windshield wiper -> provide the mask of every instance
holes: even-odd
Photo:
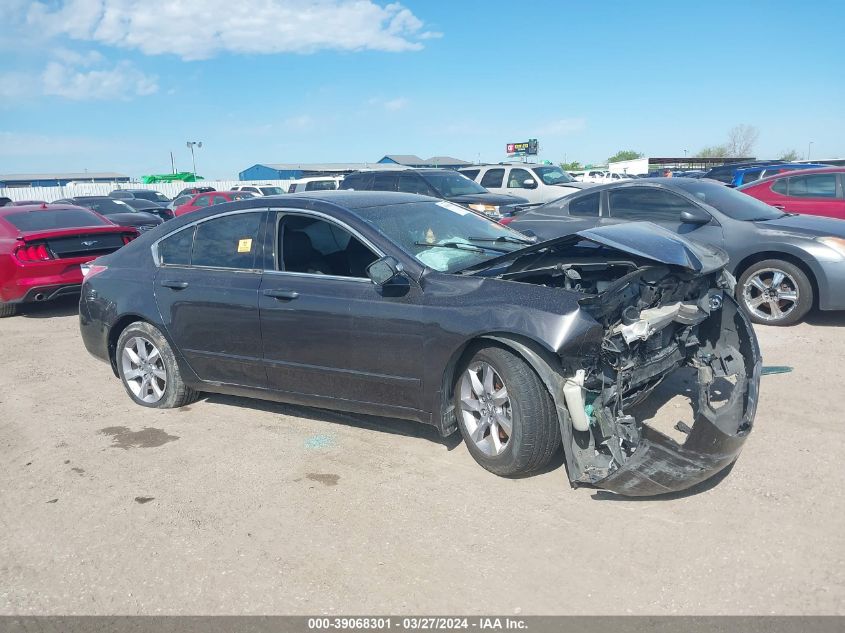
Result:
[[[486,250],[503,253],[507,253],[511,251],[503,249],[486,246],[477,246],[470,244],[459,242],[452,242],[434,243],[422,242],[416,241],[413,245],[421,246],[450,248],[460,250],[476,252],[482,252]]]
[[[532,240],[515,237],[516,236],[503,235],[495,238],[475,237],[466,237],[467,240],[475,242],[504,242],[529,245],[534,243]]]

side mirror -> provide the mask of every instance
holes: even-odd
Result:
[[[533,242],[535,242],[535,243],[539,241],[539,237],[537,236],[535,232],[530,229],[525,229],[520,231],[521,233]]]
[[[701,225],[710,223],[711,217],[708,213],[700,209],[696,208],[682,211],[680,215],[680,221],[683,223]]]
[[[367,274],[374,284],[379,286],[383,286],[403,273],[403,266],[394,258],[390,256],[385,256],[371,263],[366,269]]]
[[[535,180],[534,180],[530,178],[529,179],[525,179],[522,184],[523,184],[523,187],[529,189],[533,189],[537,188],[537,184]]]

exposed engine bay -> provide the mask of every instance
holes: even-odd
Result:
[[[580,343],[576,353],[562,354],[560,393],[555,395],[569,475],[573,484],[593,484],[625,495],[651,495],[683,489],[710,477],[733,462],[753,424],[761,365],[759,349],[749,323],[733,299],[735,279],[720,266],[695,270],[639,257],[616,249],[584,241],[516,260],[500,278],[581,292],[580,307],[602,326]],[[692,425],[679,420],[675,427],[679,441],[637,419],[630,412],[675,372],[693,372],[697,385],[686,392],[694,413]],[[714,389],[731,392],[715,400]]]

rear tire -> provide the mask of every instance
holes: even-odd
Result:
[[[791,325],[802,320],[812,307],[814,302],[814,294],[813,287],[807,275],[797,265],[781,260],[771,259],[755,263],[743,272],[737,285],[736,293],[738,301],[753,323],[777,326]]]
[[[116,348],[116,362],[120,378],[128,394],[133,401],[141,406],[164,409],[181,407],[196,401],[200,394],[186,385],[183,381],[174,353],[167,340],[157,328],[147,322],[137,321],[127,326],[119,336]]]
[[[498,475],[512,477],[539,470],[548,464],[561,445],[561,435],[554,404],[545,386],[529,364],[511,350],[496,346],[479,346],[460,368],[454,391],[455,409],[459,427],[470,454],[482,467]]]
[[[17,310],[17,304],[6,304],[0,303],[0,318],[10,317],[16,314]]]

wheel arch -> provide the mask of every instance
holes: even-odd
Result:
[[[812,266],[804,259],[789,252],[767,250],[754,253],[745,257],[734,268],[734,274],[737,280],[754,264],[767,260],[781,260],[795,265],[807,275],[813,290],[813,308],[817,308],[819,303],[819,285],[816,273]]]
[[[443,436],[451,435],[457,428],[453,401],[457,369],[466,361],[476,345],[485,342],[503,347],[515,353],[528,363],[539,377],[552,398],[559,415],[565,404],[562,391],[563,379],[560,358],[537,341],[528,337],[506,332],[490,332],[477,335],[467,340],[454,351],[444,370],[440,393],[442,397],[440,431]]]
[[[146,318],[138,314],[125,314],[116,320],[109,329],[107,340],[107,347],[109,359],[112,369],[116,377],[119,376],[117,366],[116,353],[117,341],[124,330],[131,324],[139,321],[153,324]]]

